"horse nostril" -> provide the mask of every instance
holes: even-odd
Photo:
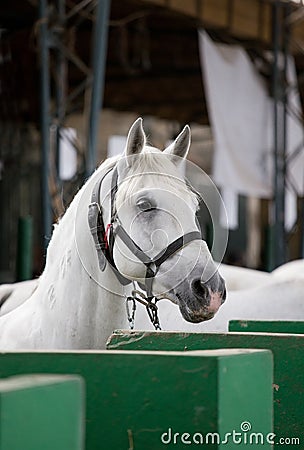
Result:
[[[209,290],[206,286],[201,280],[200,278],[195,280],[191,282],[191,288],[193,292],[196,297],[205,299],[208,298],[209,294]]]
[[[222,301],[223,303],[226,299],[227,294],[226,289],[227,288],[224,288],[222,296]]]
[[[200,288],[201,292],[204,297],[208,297],[209,295],[209,289],[200,279]]]

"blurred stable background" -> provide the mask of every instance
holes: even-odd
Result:
[[[79,0],[12,0],[0,3],[0,227],[0,283],[37,277],[43,269],[45,254],[53,223],[61,217],[76,192],[97,165],[109,155],[120,153],[129,127],[138,116],[142,116],[149,141],[163,149],[178,133],[187,122],[192,128],[192,144],[189,159],[210,174],[223,195],[228,213],[228,225],[222,220],[223,212],[219,210],[214,225],[201,216],[203,229],[207,240],[212,244],[213,228],[229,227],[229,238],[224,262],[265,270],[270,270],[286,261],[304,257],[303,221],[304,217],[303,144],[304,52],[304,7],[301,1],[257,0]]]

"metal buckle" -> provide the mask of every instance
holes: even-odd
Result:
[[[147,313],[151,322],[156,330],[161,330],[160,323],[158,315],[158,308],[156,302],[159,300],[155,297],[146,297],[143,292],[139,291],[140,290],[133,289],[131,295],[126,297],[126,304],[127,316],[130,326],[130,330],[134,329],[135,322],[136,302],[137,301],[146,307]],[[132,301],[132,311],[129,305]]]
[[[132,330],[134,329],[135,321],[136,303],[135,299],[132,297],[126,297],[126,306],[127,316],[129,323],[130,329]],[[132,310],[130,311],[129,303],[132,302]]]

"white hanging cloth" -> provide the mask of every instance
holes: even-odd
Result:
[[[261,198],[272,198],[273,188],[273,101],[269,96],[263,79],[258,72],[244,49],[240,47],[214,43],[204,31],[199,31],[200,54],[208,109],[214,140],[213,178],[217,185],[224,190],[228,189],[238,194]],[[301,151],[288,167],[288,174],[297,190],[298,195],[303,195],[304,187],[304,151]],[[301,124],[292,115],[288,115],[287,130],[287,154],[291,154],[295,148],[303,143],[303,130]],[[289,229],[296,220],[296,212],[294,199],[290,201],[292,194],[286,195],[286,225]],[[301,112],[298,90],[293,89],[288,98],[289,105]],[[288,72],[289,83],[296,87],[296,74],[293,59],[289,57]]]

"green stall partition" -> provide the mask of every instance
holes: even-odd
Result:
[[[160,350],[181,351],[226,348],[250,348],[271,349],[274,359],[274,432],[276,436],[276,444],[274,448],[284,448],[284,441],[287,449],[295,449],[304,448],[304,416],[303,412],[304,404],[304,335],[291,334],[233,333],[189,333],[167,332],[123,331],[118,331],[113,334],[108,343],[108,349],[131,350]]]
[[[292,321],[262,321],[240,320],[231,320],[229,323],[229,331],[234,332],[248,332],[253,333],[257,332],[266,333],[276,333],[299,334],[304,334],[304,322]]]
[[[268,350],[224,350],[189,352],[104,351],[31,353],[23,352],[0,354],[0,377],[9,376],[17,373],[32,372],[64,373],[79,374],[86,380],[86,450],[156,450],[164,448],[184,449],[192,445],[205,448],[224,449],[243,448],[244,440],[252,441],[251,447],[262,449],[270,449],[272,440],[272,355]]]
[[[0,380],[0,450],[84,450],[84,390],[83,381],[80,377],[45,375],[27,375],[12,377]]]

